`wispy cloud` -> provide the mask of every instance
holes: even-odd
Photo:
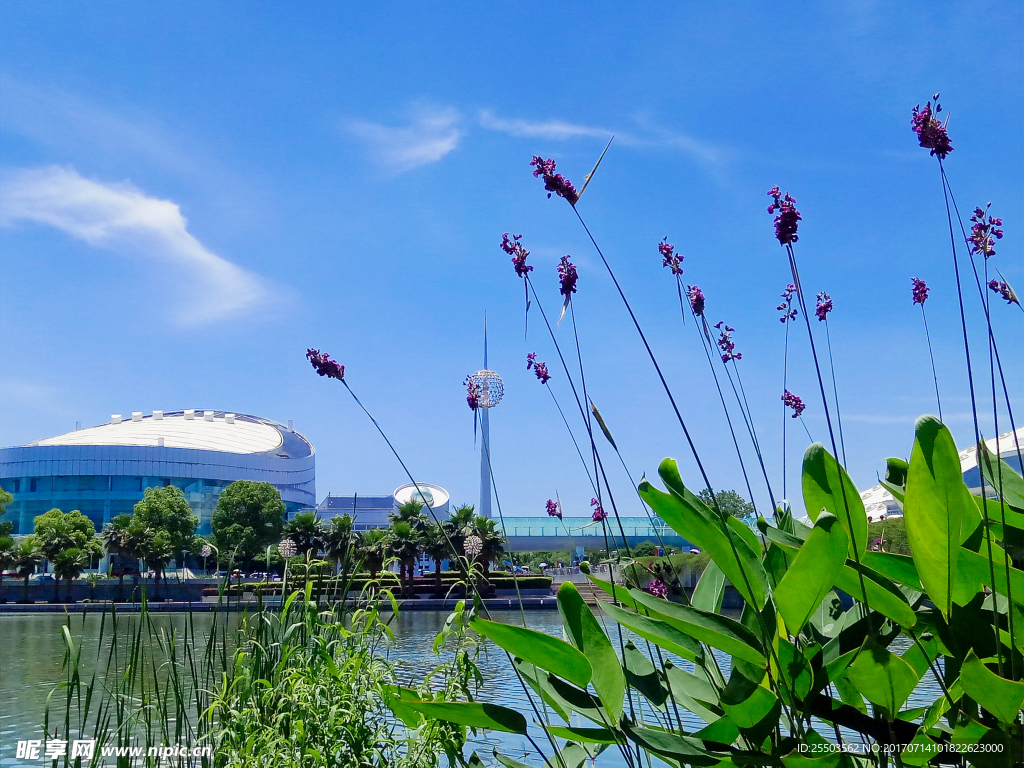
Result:
[[[461,119],[456,109],[421,106],[414,109],[410,122],[402,126],[390,126],[361,120],[349,121],[343,127],[351,134],[366,144],[375,160],[394,173],[399,173],[438,161],[457,148],[463,133],[459,126]]]
[[[187,221],[175,203],[147,196],[128,182],[103,183],[84,178],[72,168],[51,166],[18,171],[7,175],[0,183],[0,224],[10,226],[20,222],[30,222],[56,228],[93,246],[144,259],[156,259],[178,268],[180,272],[171,274],[187,289],[187,297],[177,318],[185,324],[199,324],[217,321],[253,308],[267,300],[270,295],[261,278],[211,252],[187,230]]]
[[[506,133],[515,137],[536,138],[555,140],[566,140],[581,137],[599,137],[607,140],[614,132],[606,129],[569,123],[560,120],[530,121],[519,119],[504,119],[496,116],[488,110],[482,110],[478,117],[480,126],[486,129]]]

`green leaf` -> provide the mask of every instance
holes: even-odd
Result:
[[[659,729],[634,726],[624,722],[623,727],[629,739],[649,751],[662,756],[677,760],[691,766],[713,766],[727,758],[727,754],[709,752],[698,739]]]
[[[771,691],[745,675],[739,669],[734,668],[725,689],[722,693],[721,701],[727,715],[734,724],[742,730],[748,730],[756,727],[764,721],[780,703],[778,697]]]
[[[917,684],[919,678],[910,664],[903,659],[877,644],[869,640],[845,674],[862,695],[874,704],[884,710],[887,719],[893,720]]]
[[[603,602],[599,605],[613,620],[655,644],[690,661],[696,662],[703,659],[703,650],[697,641],[665,622]]]
[[[988,727],[970,719],[967,723],[958,723],[953,732],[951,742],[957,750],[965,756],[969,763],[977,768],[1006,768],[1019,764],[1010,753],[1011,747],[1006,736],[1000,729]],[[1019,751],[1020,747],[1020,740],[1015,740]]]
[[[592,583],[621,604],[629,608],[636,609],[636,605],[632,598],[628,595],[626,588],[622,586],[617,586],[607,581],[592,576],[589,572],[585,574]]]
[[[694,734],[695,737],[707,742],[713,742],[726,745],[730,745],[734,743],[739,736],[739,730],[734,723],[731,722],[728,717],[724,717],[712,722]]]
[[[849,541],[846,531],[837,517],[830,513],[824,512],[819,514],[810,535],[794,559],[774,594],[776,606],[790,632],[797,635],[831,589],[845,564]]]
[[[584,743],[607,744],[613,744],[617,743],[613,732],[607,728],[589,727],[573,727],[549,726],[548,729],[554,736],[568,740]]]
[[[402,703],[406,708],[419,712],[429,719],[440,720],[466,726],[522,734],[527,733],[527,722],[524,716],[515,710],[493,704],[470,702],[431,702],[403,701]]]
[[[625,691],[625,682],[621,663],[614,649],[591,610],[583,600],[575,586],[570,582],[564,582],[558,591],[557,603],[568,638],[573,645],[586,656],[592,667],[594,688],[612,719],[612,723],[617,723],[622,713]]]
[[[977,657],[972,649],[968,653],[960,672],[960,681],[964,692],[1004,723],[1013,723],[1024,702],[1024,683],[1004,679],[987,668]]]
[[[760,561],[760,553],[751,549],[744,535],[735,530],[697,497],[683,486],[675,460],[665,459],[659,467],[659,474],[671,493],[660,492],[643,479],[638,490],[641,496],[666,524],[709,554],[744,599],[759,609],[763,608],[769,590],[767,576]]]
[[[658,709],[662,709],[668,697],[668,692],[652,662],[631,642],[626,642],[623,658],[627,682],[630,686],[638,691]]]
[[[691,637],[762,668],[768,664],[756,634],[736,621],[716,613],[707,612],[672,602],[632,588],[630,594],[636,602],[644,606],[655,618],[675,627]]]
[[[1008,464],[991,451],[984,442],[979,442],[978,456],[982,474],[985,480],[999,495],[1003,501],[1019,510],[1024,512],[1024,479]],[[1013,443],[1012,436],[1007,442]]]
[[[525,681],[564,721],[569,722],[572,709],[553,689],[548,682],[549,673],[540,670],[534,665],[519,658],[513,658],[513,665]]]
[[[421,714],[405,706],[407,701],[420,701],[421,699],[418,693],[412,689],[389,685],[384,685],[383,690],[385,703],[398,719],[411,728],[418,727],[422,719]]]
[[[823,509],[836,516],[848,535],[848,550],[851,558],[856,559],[866,551],[868,524],[863,502],[856,487],[845,471],[820,443],[813,443],[805,452],[802,474],[802,485],[805,507],[812,520],[816,520]]]
[[[925,591],[919,577],[912,557],[904,555],[882,552],[868,551],[862,555],[862,562],[874,571],[891,580],[920,592]]]
[[[475,617],[469,624],[477,633],[491,640],[512,655],[517,656],[580,686],[586,686],[592,678],[593,670],[590,663],[584,655],[570,644],[539,631],[490,621]]]
[[[962,521],[972,511],[977,512],[969,491],[963,482],[958,452],[949,430],[933,416],[922,416],[915,424],[916,437],[908,471],[907,492],[904,510],[908,541],[919,576],[931,600],[947,620],[951,612]]]
[[[695,608],[716,613],[720,611],[724,594],[726,579],[724,574],[717,564],[713,560],[708,563],[700,577],[691,598],[691,604]]]
[[[665,675],[675,704],[682,707],[708,723],[714,722],[722,717],[724,712],[719,701],[718,693],[709,681],[674,665],[671,661],[665,661]]]

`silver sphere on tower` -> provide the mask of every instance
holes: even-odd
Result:
[[[477,393],[477,408],[490,408],[496,406],[502,399],[504,392],[503,380],[496,372],[484,369],[470,375],[468,380],[475,386]]]

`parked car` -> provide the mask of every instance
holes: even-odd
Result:
[[[29,578],[30,583],[53,583],[55,580],[54,576],[50,573],[37,573],[31,575]]]

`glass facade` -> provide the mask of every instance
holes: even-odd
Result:
[[[281,446],[263,453],[239,453],[157,446],[113,445],[39,445],[0,449],[0,486],[12,494],[14,501],[8,507],[7,520],[13,522],[15,535],[32,533],[35,517],[55,507],[67,511],[77,509],[92,519],[98,530],[116,515],[133,512],[135,503],[142,499],[146,488],[173,485],[181,489],[199,520],[198,533],[209,534],[211,517],[222,489],[236,480],[267,481],[278,489],[290,515],[297,509],[315,506],[314,448],[304,437],[276,423],[260,420],[282,432]]]

